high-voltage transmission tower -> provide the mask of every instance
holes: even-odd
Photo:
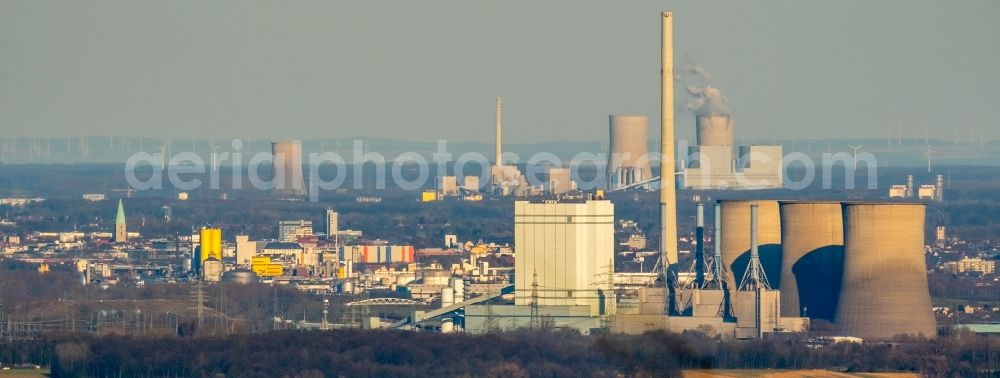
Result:
[[[196,281],[195,285],[191,292],[192,300],[195,304],[191,309],[196,311],[197,315],[199,329],[203,325],[204,311],[206,308],[204,304],[205,302],[205,294],[203,289],[203,285],[201,281]]]
[[[494,333],[500,331],[499,323],[496,315],[493,308],[493,299],[489,299],[485,301],[486,309],[486,318],[484,322],[484,327],[487,333]]]
[[[533,278],[531,286],[530,307],[530,311],[529,328],[534,329],[538,329],[541,325],[540,321],[538,297],[537,271],[533,271]]]
[[[601,318],[601,328],[606,332],[610,333],[615,324],[615,318],[617,311],[617,303],[618,297],[614,280],[614,262],[613,258],[608,266],[608,271],[603,275],[606,275],[606,279],[600,283],[604,285],[604,313]]]

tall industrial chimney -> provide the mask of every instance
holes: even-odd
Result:
[[[934,200],[938,202],[944,201],[943,200],[944,179],[943,175],[937,175],[936,178],[935,185]]]
[[[496,97],[495,114],[495,166],[502,166],[502,136],[501,132],[502,124],[502,98],[498,96]]]
[[[913,175],[911,174],[912,175],[907,175],[906,188],[907,190],[906,197],[912,197],[916,196],[916,192],[914,190],[914,186]]]
[[[674,134],[674,102],[673,83],[674,79],[673,68],[672,12],[664,11],[661,15],[661,30],[662,34],[661,45],[661,150],[660,175],[660,202],[661,224],[660,249],[666,274],[670,264],[674,264],[678,262],[677,239],[676,197]]]

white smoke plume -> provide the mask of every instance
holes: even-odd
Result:
[[[712,77],[707,70],[700,66],[694,65],[688,65],[679,70],[678,80],[682,82],[691,98],[684,108],[689,111],[698,116],[707,115],[730,115],[730,110],[728,104],[728,100],[718,88],[712,86],[708,83]],[[692,83],[694,78],[699,79],[697,84]]]

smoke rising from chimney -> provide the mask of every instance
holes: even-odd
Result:
[[[712,78],[709,72],[703,67],[695,65],[687,65],[679,71],[678,80],[682,82],[691,98],[684,108],[697,116],[720,115],[730,116],[730,110],[728,104],[728,100],[719,89],[710,85],[709,82]],[[691,83],[696,80],[699,84]]]

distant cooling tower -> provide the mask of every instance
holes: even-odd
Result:
[[[700,115],[696,117],[697,142],[699,146],[734,146],[734,132],[732,124],[728,115]]]
[[[840,202],[790,202],[780,202],[782,256],[780,285],[781,299],[781,314],[789,316],[800,316],[823,319],[833,322],[837,303],[839,298],[844,256],[842,207]]]
[[[614,190],[634,183],[653,178],[649,160],[647,145],[647,130],[648,120],[646,116],[626,115],[610,115],[609,120],[610,148],[607,167],[608,189]]]
[[[773,200],[720,200],[722,225],[721,238],[721,251],[724,267],[729,270],[728,283],[730,288],[736,288],[737,281],[743,277],[750,259],[751,242],[750,238],[751,208],[752,203],[758,203],[758,237],[760,261],[771,287],[779,287],[780,282],[781,246],[781,229],[778,202]]]
[[[838,334],[877,340],[886,340],[900,334],[922,335],[932,338],[936,336],[936,327],[931,305],[924,256],[924,240],[925,206],[921,204],[843,204],[845,240],[845,255],[842,288],[835,319]]]
[[[301,141],[296,140],[276,143],[272,143],[272,150],[274,161],[273,167],[275,187],[275,193],[281,195],[289,195],[300,196],[306,194],[302,170],[302,150]]]

